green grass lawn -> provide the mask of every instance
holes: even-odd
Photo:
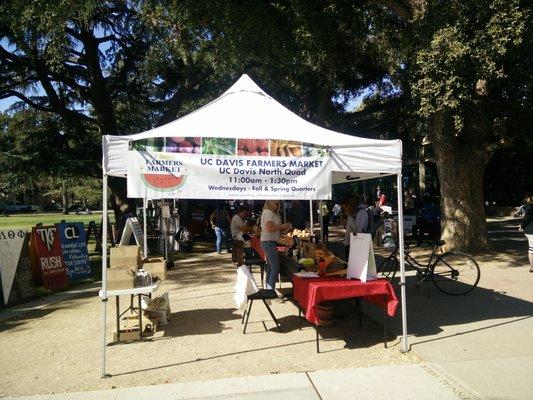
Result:
[[[99,226],[101,219],[102,213],[96,213],[88,215],[76,215],[72,213],[68,215],[64,215],[60,213],[26,213],[24,214],[13,214],[8,217],[0,217],[0,229],[19,228],[17,229],[23,228],[30,230],[38,223],[43,223],[43,225],[52,225],[63,220],[67,222],[82,222],[87,226],[90,221],[95,221]],[[114,223],[114,217],[113,213],[108,213],[110,220],[111,218],[111,223]]]

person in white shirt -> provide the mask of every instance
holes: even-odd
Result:
[[[253,227],[247,226],[246,221],[247,209],[241,205],[237,210],[237,212],[232,218],[230,226],[231,235],[233,240],[234,245],[232,248],[232,261],[239,266],[244,265],[243,249],[247,241],[243,239],[243,234],[253,232]]]
[[[269,289],[274,290],[277,276],[278,276],[280,267],[279,264],[279,259],[277,251],[277,243],[281,232],[288,230],[291,226],[289,223],[282,224],[281,219],[278,213],[279,205],[279,201],[275,200],[267,200],[265,202],[261,216],[261,247],[265,252],[267,264],[266,288]]]

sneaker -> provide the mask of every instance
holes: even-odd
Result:
[[[221,252],[219,251],[217,251],[217,254],[221,255]]]
[[[533,273],[533,265],[531,268],[530,266],[529,272],[532,273]]]

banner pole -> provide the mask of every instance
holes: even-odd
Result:
[[[309,200],[310,208],[310,218],[311,236],[315,235],[314,234],[314,230],[313,211],[313,201],[311,200]]]
[[[400,264],[401,280],[400,284],[401,292],[402,325],[402,352],[409,352],[409,347],[407,335],[407,322],[406,299],[405,276],[405,264],[404,241],[403,212],[403,204],[402,181],[402,175],[400,172],[397,176],[397,185],[398,207],[398,216],[399,248]]]
[[[101,374],[102,378],[109,377],[106,373],[106,314],[107,292],[107,226],[108,222],[107,197],[108,195],[107,174],[103,173],[103,194],[102,198],[103,202],[102,231],[102,274],[102,294],[101,298],[102,310],[102,344],[101,355],[102,359],[101,365],[102,369]]]
[[[147,240],[147,201],[146,197],[143,197],[143,237],[144,253],[145,251],[144,258],[148,257],[148,253],[149,253],[148,249]]]
[[[322,210],[323,202],[321,199],[319,202],[319,211],[318,216],[319,214],[320,230],[320,240],[322,244],[324,241],[324,230],[323,223]]]

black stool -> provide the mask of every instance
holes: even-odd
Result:
[[[257,264],[260,268],[261,287],[264,287],[264,273],[265,269],[266,261],[262,259],[256,251],[252,248],[244,248],[244,252],[245,258],[244,264],[247,266],[252,274],[252,266]]]
[[[245,335],[246,331],[248,322],[254,300],[261,300],[264,304],[280,332],[281,332],[281,327],[278,321],[272,311],[270,307],[266,301],[268,299],[277,299],[277,294],[275,290],[265,289],[261,289],[256,293],[252,294],[247,297],[247,307],[245,307],[245,311],[241,323],[245,323],[243,332]]]

